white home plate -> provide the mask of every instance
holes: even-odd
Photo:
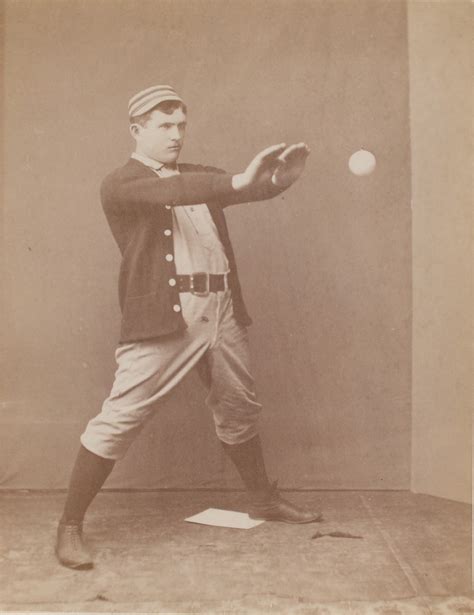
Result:
[[[195,523],[219,527],[223,527],[239,529],[251,529],[265,522],[262,520],[254,520],[250,518],[248,514],[239,512],[210,508],[209,509],[185,519],[185,521]]]

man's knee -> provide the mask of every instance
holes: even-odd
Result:
[[[103,419],[99,415],[90,421],[80,438],[81,444],[91,452],[97,455],[108,459],[119,460],[125,456],[129,448],[141,430],[142,424],[128,425],[122,425],[117,422],[109,422]]]
[[[228,407],[221,405],[213,410],[216,433],[219,439],[226,444],[240,444],[245,442],[257,435],[258,429],[258,423],[262,408],[261,404],[256,402],[252,402],[238,407]]]

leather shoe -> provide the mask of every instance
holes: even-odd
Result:
[[[84,570],[93,568],[93,561],[90,554],[84,545],[82,538],[82,524],[60,522],[58,526],[57,535],[57,539],[55,551],[59,561],[64,566],[78,570]]]
[[[274,483],[266,490],[251,493],[251,501],[248,513],[250,518],[258,520],[274,521],[278,521],[295,524],[301,524],[315,522],[319,522],[323,520],[321,513],[312,511],[305,508],[296,506],[281,497],[278,492],[276,483]]]

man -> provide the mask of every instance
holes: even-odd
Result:
[[[301,175],[309,150],[305,144],[271,146],[259,153],[242,173],[231,175],[212,167],[177,163],[184,140],[186,125],[186,105],[169,85],[151,87],[133,96],[129,102],[130,131],[137,145],[129,162],[105,178],[101,188],[101,198],[104,211],[122,255],[119,283],[119,295],[122,317],[120,340],[116,353],[118,368],[112,390],[100,413],[90,421],[81,437],[81,446],[73,471],[63,515],[58,528],[56,554],[63,565],[77,569],[92,568],[93,562],[82,540],[82,524],[86,510],[110,473],[116,460],[122,457],[160,401],[193,367],[197,367],[208,388],[207,403],[213,413],[217,435],[226,453],[234,463],[249,493],[249,513],[252,518],[297,523],[320,521],[320,515],[294,506],[282,498],[267,478],[256,423],[262,406],[257,401],[249,365],[247,327],[251,322],[243,302],[235,260],[223,212],[227,205],[272,198],[290,186]]]

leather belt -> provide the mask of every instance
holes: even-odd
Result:
[[[190,292],[195,295],[200,296],[207,296],[211,292],[223,291],[228,289],[228,278],[227,274],[210,274],[206,272],[196,272],[189,275],[177,275],[176,278],[178,292]]]

